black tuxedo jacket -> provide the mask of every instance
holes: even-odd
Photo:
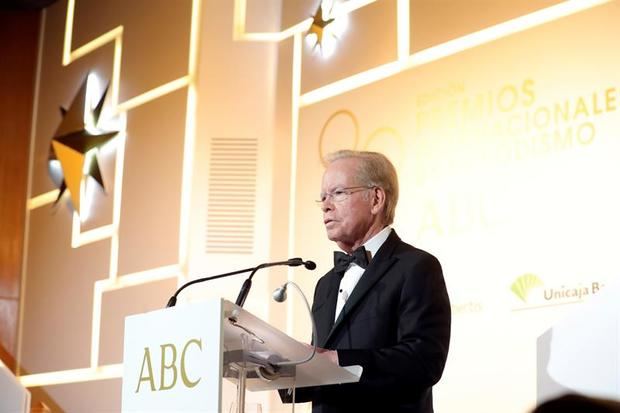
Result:
[[[341,276],[331,270],[317,282],[312,310],[316,323],[319,347],[338,350],[339,365],[362,365],[363,373],[359,383],[302,388],[296,390],[296,402],[313,401],[313,413],[378,412],[397,412],[428,413],[433,412],[431,388],[441,377],[447,357],[450,337],[451,310],[440,263],[433,255],[404,243],[393,230],[369,265],[348,299],[337,320],[334,322],[336,302]],[[285,401],[289,401],[285,394],[281,392]]]

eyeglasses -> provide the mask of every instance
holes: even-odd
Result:
[[[375,188],[375,186],[355,186],[351,187],[340,188],[336,189],[331,192],[323,193],[320,194],[320,198],[314,202],[320,205],[327,201],[329,198],[333,202],[341,202],[348,198],[353,193]]]

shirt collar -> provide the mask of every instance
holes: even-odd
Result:
[[[379,249],[387,239],[391,231],[391,227],[388,225],[370,239],[363,244],[366,250],[366,251],[370,253],[370,259],[374,258],[374,257]]]

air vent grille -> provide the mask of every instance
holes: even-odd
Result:
[[[206,253],[247,254],[252,254],[254,249],[257,169],[258,140],[250,138],[212,138],[209,165],[209,180],[207,214],[207,232]]]

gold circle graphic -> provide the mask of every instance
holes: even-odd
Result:
[[[401,135],[395,128],[391,127],[384,126],[377,129],[370,134],[366,140],[364,146],[364,150],[368,150],[370,145],[372,141],[382,134],[389,135],[393,136],[398,145],[400,149],[397,154],[393,154],[391,157],[391,159],[397,169],[401,166],[405,156],[405,148],[404,141]],[[392,155],[390,154],[383,154],[387,156]]]
[[[357,120],[354,114],[350,111],[345,109],[341,109],[333,113],[327,120],[323,126],[320,133],[318,144],[319,155],[323,166],[327,166],[324,159],[323,147],[323,143],[324,135],[326,131],[328,126],[332,120],[341,115],[349,117],[354,127],[355,131],[353,149],[357,148],[358,143],[359,139],[359,125]]]

